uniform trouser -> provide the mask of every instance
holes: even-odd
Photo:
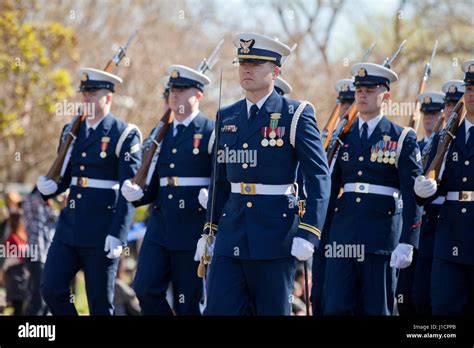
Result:
[[[84,270],[85,283],[90,315],[114,315],[114,310],[113,303],[114,287],[118,264],[119,259],[109,259],[102,248],[94,248],[76,247],[68,245],[60,241],[54,240],[49,250],[43,274],[41,288],[43,297],[50,309],[53,315],[77,315],[73,298],[70,293],[70,283],[80,269]]]
[[[203,282],[197,275],[197,269],[199,262],[194,261],[194,251],[178,251],[170,250],[161,245],[154,242],[149,239],[145,238],[141,247],[137,269],[137,271],[134,282],[134,288],[140,303],[141,310],[143,315],[173,315],[173,311],[167,301],[166,296],[166,292],[171,282],[173,290],[174,306],[175,313],[178,315],[200,315],[199,304],[202,297],[203,289]]]
[[[433,258],[422,258],[418,257],[416,262],[415,269],[415,274],[413,282],[412,296],[414,304],[416,310],[416,314],[421,315],[431,315],[432,312],[431,307],[431,280],[432,266]]]
[[[413,297],[413,288],[415,276],[415,272],[417,261],[418,263],[417,251],[418,250],[414,249],[413,260],[409,267],[399,270],[399,273],[397,283],[395,299],[396,299],[397,309],[400,316],[411,316],[416,315],[416,312]]]
[[[390,267],[390,255],[385,255],[365,254],[364,261],[358,261],[352,258],[339,258],[331,257],[326,259],[326,266],[324,295],[324,315],[367,315],[388,316],[392,314],[396,281],[395,270]]]
[[[432,270],[432,285],[431,287],[433,315],[474,315],[474,265],[461,264],[435,257],[433,261]]]
[[[313,258],[312,273],[312,285],[311,296],[312,310],[313,316],[323,316],[323,300],[324,286],[326,263],[326,258],[323,251],[314,254]]]
[[[37,261],[28,261],[27,266],[30,274],[29,283],[29,299],[26,314],[36,316],[42,316],[47,314],[48,310],[47,306],[42,297],[40,290],[41,280],[44,268],[44,263]]]
[[[250,314],[261,315],[290,315],[296,265],[296,261],[294,257],[270,260],[242,260],[220,255],[214,255],[210,267],[207,282],[208,295],[207,300],[207,305],[204,315],[246,315]]]

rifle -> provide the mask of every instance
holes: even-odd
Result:
[[[349,131],[357,116],[358,112],[357,107],[355,101],[350,107],[347,112],[339,123],[336,129],[332,134],[327,153],[328,164],[331,165],[332,162],[341,145],[342,145],[345,137]],[[406,43],[405,39],[399,46],[395,53],[393,54],[391,58],[384,58],[383,65],[389,69],[391,65],[398,56],[401,51]]]
[[[425,65],[423,75],[420,84],[418,92],[418,96],[424,92],[426,85],[431,73],[431,68],[436,52],[438,44],[438,40],[436,40],[432,50],[431,58]],[[420,121],[420,110],[421,104],[417,97],[415,104],[415,110],[412,116],[408,127],[414,128],[415,134],[418,130]]]
[[[222,88],[222,67],[221,69],[220,76],[219,89],[218,110],[216,115],[215,130],[215,140],[214,142],[216,150],[214,154],[213,163],[213,173],[211,202],[210,213],[210,223],[209,232],[206,237],[206,243],[210,246],[214,241],[214,232],[212,228],[212,224],[214,220],[215,207],[216,191],[217,174],[218,166],[218,151],[219,137],[220,133],[219,130],[221,106]],[[204,254],[201,258],[197,271],[198,278],[204,278],[205,274],[205,266],[211,263],[211,257],[207,253],[207,245],[204,250]]]
[[[432,134],[428,140],[427,143],[423,149],[422,154],[422,158],[423,168],[425,168],[427,164],[430,152],[431,152],[433,145],[434,136],[443,128],[445,119],[446,119],[446,110],[444,110],[441,116],[437,121],[433,130]]]
[[[68,152],[79,131],[82,122],[87,118],[80,109],[78,113],[74,118],[70,124],[69,129],[60,145],[57,158],[55,159],[46,176],[49,179],[59,182],[61,179],[61,173]],[[124,57],[131,43],[138,33],[137,29],[129,38],[125,46],[119,48],[113,57],[107,63],[103,71],[111,73],[113,71],[114,65],[117,66]]]
[[[146,180],[154,156],[159,147],[160,144],[173,121],[174,117],[169,106],[162,116],[156,127],[157,131],[155,136],[149,145],[144,149],[141,166],[132,180],[132,183],[136,184],[143,189],[147,186]],[[203,58],[196,70],[203,74],[212,68],[216,63],[218,59],[218,54],[221,49],[224,42],[223,38],[208,58]]]
[[[337,124],[338,119],[341,106],[339,101],[334,108],[326,124],[323,129],[322,134],[322,138],[324,149],[327,150],[331,139],[331,137]],[[376,45],[376,42],[373,42],[365,54],[362,61],[366,62]]]
[[[440,170],[444,160],[444,158],[449,148],[450,143],[454,139],[456,131],[460,124],[465,112],[465,108],[464,95],[458,102],[454,108],[451,114],[444,127],[440,133],[438,146],[437,147],[436,154],[425,174],[425,177],[436,180],[438,183],[440,179],[439,176]]]

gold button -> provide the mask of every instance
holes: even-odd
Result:
[[[463,177],[462,180],[463,182],[467,182],[467,177]]]
[[[170,168],[174,168],[175,166],[174,162],[173,164],[172,162],[170,165]]]
[[[83,196],[79,193],[75,196],[79,199],[83,198],[81,197]]]
[[[200,207],[199,206],[198,211],[202,211],[202,208]]]
[[[172,193],[171,195],[170,193],[168,196],[168,199],[172,199],[173,197]]]
[[[84,171],[85,170],[85,166],[83,165],[81,165],[80,168],[81,171]]]
[[[462,208],[461,211],[462,213],[466,213],[467,211],[467,209],[466,208]]]
[[[86,155],[86,152],[82,152],[81,156],[84,157],[86,157],[87,153]]]
[[[226,216],[226,213],[223,213],[222,216]]]
[[[388,215],[391,215],[393,213],[390,211],[389,210]]]
[[[247,204],[246,204],[248,208],[251,208],[253,206],[252,202],[247,202]]]
[[[248,144],[246,143],[245,143],[241,146],[244,148],[248,148]]]
[[[361,198],[359,197],[357,197],[356,200],[357,203],[360,203],[361,202]]]
[[[358,159],[360,159],[358,160],[362,162],[364,159],[363,155],[362,157],[361,155]]]
[[[335,209],[335,213],[336,212],[339,210],[337,206]]]
[[[363,174],[363,172],[362,171],[358,171],[357,175],[360,176],[364,175]]]
[[[285,217],[288,215],[284,213],[282,214],[284,218]]]
[[[470,163],[467,159],[464,163],[467,167]]]
[[[172,152],[174,155],[177,151],[177,149],[175,148],[174,149],[173,147]]]
[[[247,169],[248,168],[248,164],[247,163],[243,163],[242,166],[243,169]]]

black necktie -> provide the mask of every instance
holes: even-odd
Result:
[[[469,137],[466,143],[466,147],[468,151],[474,148],[474,126],[471,126],[469,130]]]
[[[361,146],[364,147],[365,147],[368,142],[368,127],[367,123],[363,123],[362,127],[361,140]]]
[[[250,126],[255,119],[256,119],[259,109],[257,105],[255,104],[253,104],[250,109],[250,115],[248,119],[248,123]]]
[[[186,126],[182,124],[178,124],[176,127],[177,131],[175,136],[174,137],[175,140],[179,139],[180,136],[183,132],[186,127]]]
[[[91,137],[92,133],[93,135],[94,129],[93,127],[89,127],[87,131],[87,138]]]

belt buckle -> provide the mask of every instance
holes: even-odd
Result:
[[[369,192],[369,188],[370,184],[364,183],[355,183],[355,192],[358,193],[363,193],[368,194]]]
[[[167,182],[168,186],[172,186],[174,187],[178,186],[178,177],[174,176],[172,177],[167,177]]]
[[[459,201],[462,202],[471,202],[472,200],[472,191],[462,191],[460,192],[459,193]]]
[[[88,185],[88,178],[86,177],[79,177],[77,180],[77,186],[86,188]]]
[[[243,195],[256,195],[256,184],[242,183],[240,183],[241,193]]]

